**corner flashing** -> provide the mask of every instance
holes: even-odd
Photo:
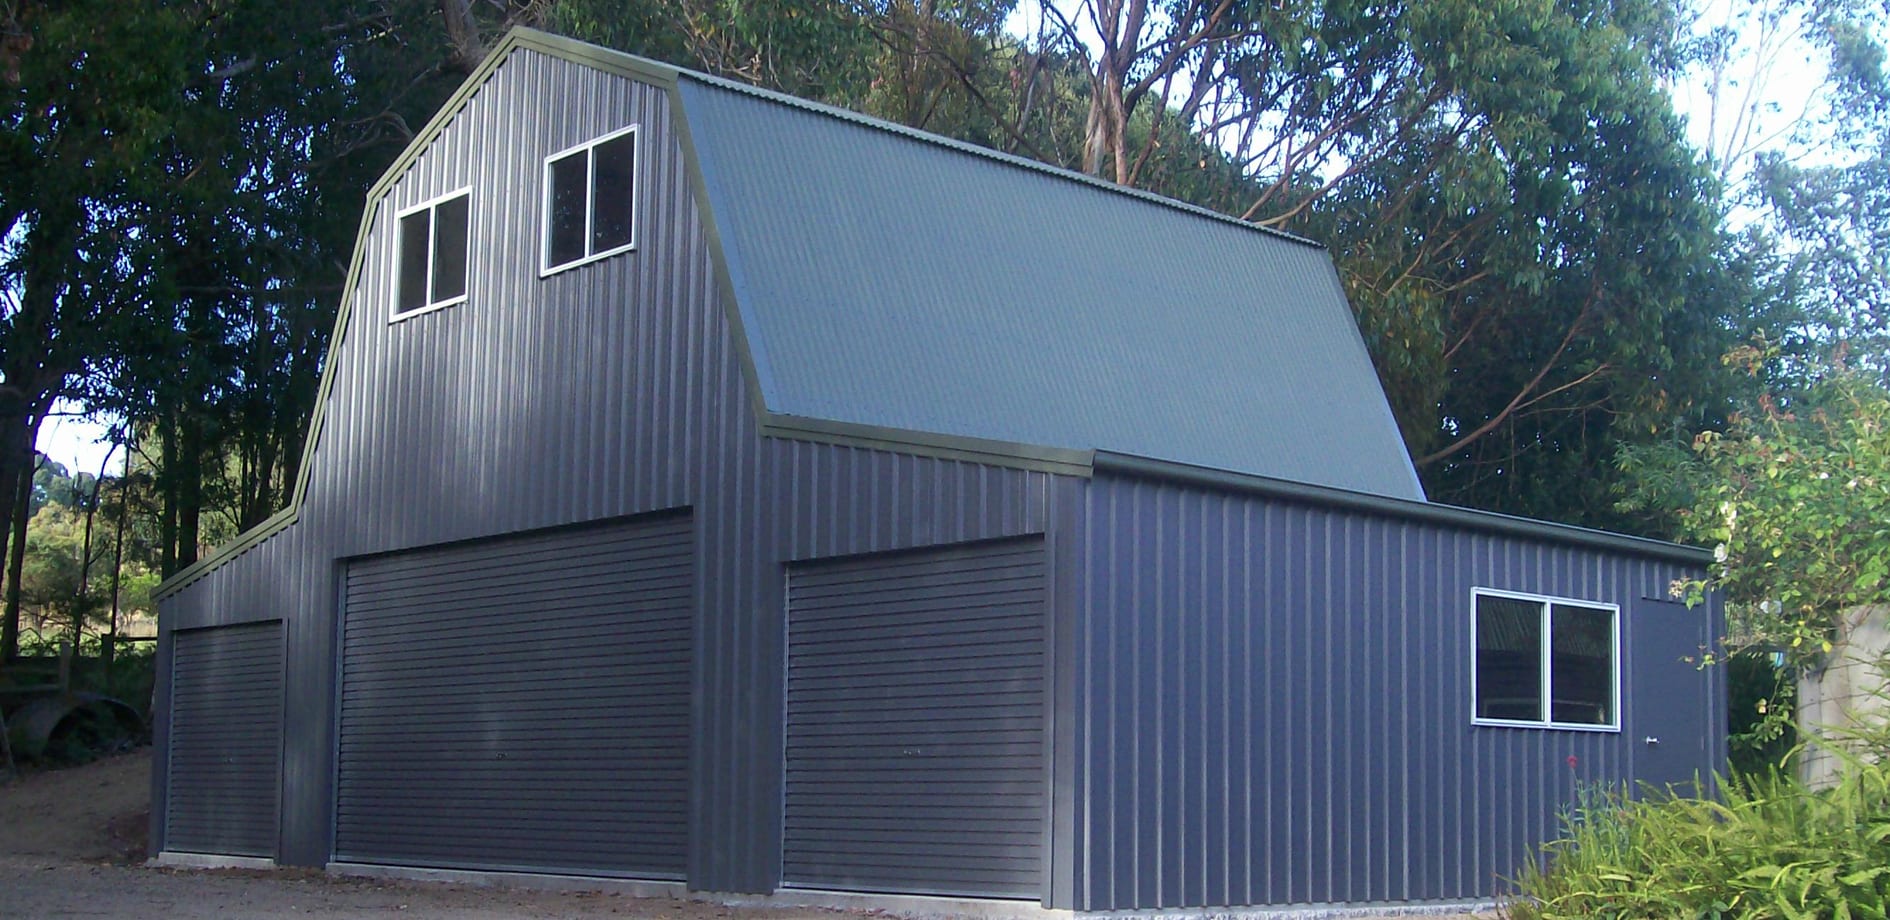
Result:
[[[228,543],[219,546],[206,556],[162,581],[153,591],[152,600],[161,601],[176,593],[214,569],[219,567],[293,524],[299,517],[300,499],[299,494],[291,504]]]
[[[1713,561],[1709,550],[1651,539],[1454,506],[1363,493],[1099,450],[1094,453],[1093,469],[1097,472],[1141,479],[1151,479],[1257,495],[1353,511],[1635,555],[1704,568]]]
[[[768,413],[762,419],[759,429],[761,436],[891,451],[1085,478],[1091,475],[1093,451],[1056,448],[962,436],[936,434],[913,430]]]

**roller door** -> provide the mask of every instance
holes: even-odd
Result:
[[[681,878],[685,870],[691,660],[692,542],[688,517],[668,516],[368,558],[350,563],[346,576],[335,858],[343,862]]]
[[[1041,538],[805,564],[790,571],[784,882],[799,887],[1032,899],[1041,898],[1045,815],[1044,563]]]
[[[277,844],[283,689],[283,628],[280,620],[264,623],[173,632],[167,786],[164,847],[166,851],[273,858]]]

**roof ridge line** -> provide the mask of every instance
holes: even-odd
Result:
[[[915,128],[845,108],[747,84],[727,78],[678,67],[677,76],[713,87],[741,93],[779,104],[907,138],[911,140],[978,156],[1011,166],[1030,170],[1057,178],[1240,227],[1249,231],[1322,250],[1329,248],[1324,243],[1286,231],[1254,223],[1216,210],[1026,157]],[[623,52],[612,51],[636,60],[645,60]]]
[[[1324,250],[1327,244],[1289,232],[1258,224],[1202,206],[1025,157],[885,120],[846,108],[807,99],[659,61],[563,35],[525,27],[516,27],[506,36],[544,51],[576,44],[618,58],[640,69],[653,69],[677,81],[686,79],[708,86],[745,94],[781,105],[968,154],[1105,191],[1222,222],[1274,238]]]

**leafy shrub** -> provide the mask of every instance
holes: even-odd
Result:
[[[1790,717],[1795,707],[1796,686],[1789,670],[1774,663],[1770,654],[1763,650],[1740,650],[1727,654],[1729,768],[1735,774],[1770,772],[1791,767],[1789,761],[1797,742],[1796,726]]]
[[[1635,801],[1614,790],[1591,790],[1567,816],[1564,838],[1545,847],[1547,866],[1528,866],[1516,881],[1517,899],[1506,907],[1508,916],[1522,920],[1661,918],[1885,918],[1890,908],[1890,760],[1840,751],[1850,768],[1835,788],[1813,792],[1793,777],[1770,771],[1739,776],[1723,784],[1721,801],[1651,796]],[[1878,726],[1868,746],[1882,754],[1890,733]]]

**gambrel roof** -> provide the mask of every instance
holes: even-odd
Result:
[[[1422,499],[1421,489],[1326,250],[1301,239],[1051,168],[693,73],[680,72],[680,98],[763,401],[770,414],[1080,451],[1103,450],[1390,497]]]
[[[509,33],[370,190],[321,387],[288,507],[159,586],[166,597],[298,521],[332,400],[336,361],[355,310],[388,306],[358,302],[371,229],[393,190],[515,54],[542,55],[663,91],[683,170],[702,228],[719,297],[761,435],[851,445],[1084,477],[1101,472],[1228,488],[1574,544],[1698,556],[1698,551],[1622,536],[1427,503],[1326,251],[1315,243],[1157,196],[847,112],[531,30]],[[537,209],[539,190],[514,183],[503,192],[529,198],[511,205]]]

